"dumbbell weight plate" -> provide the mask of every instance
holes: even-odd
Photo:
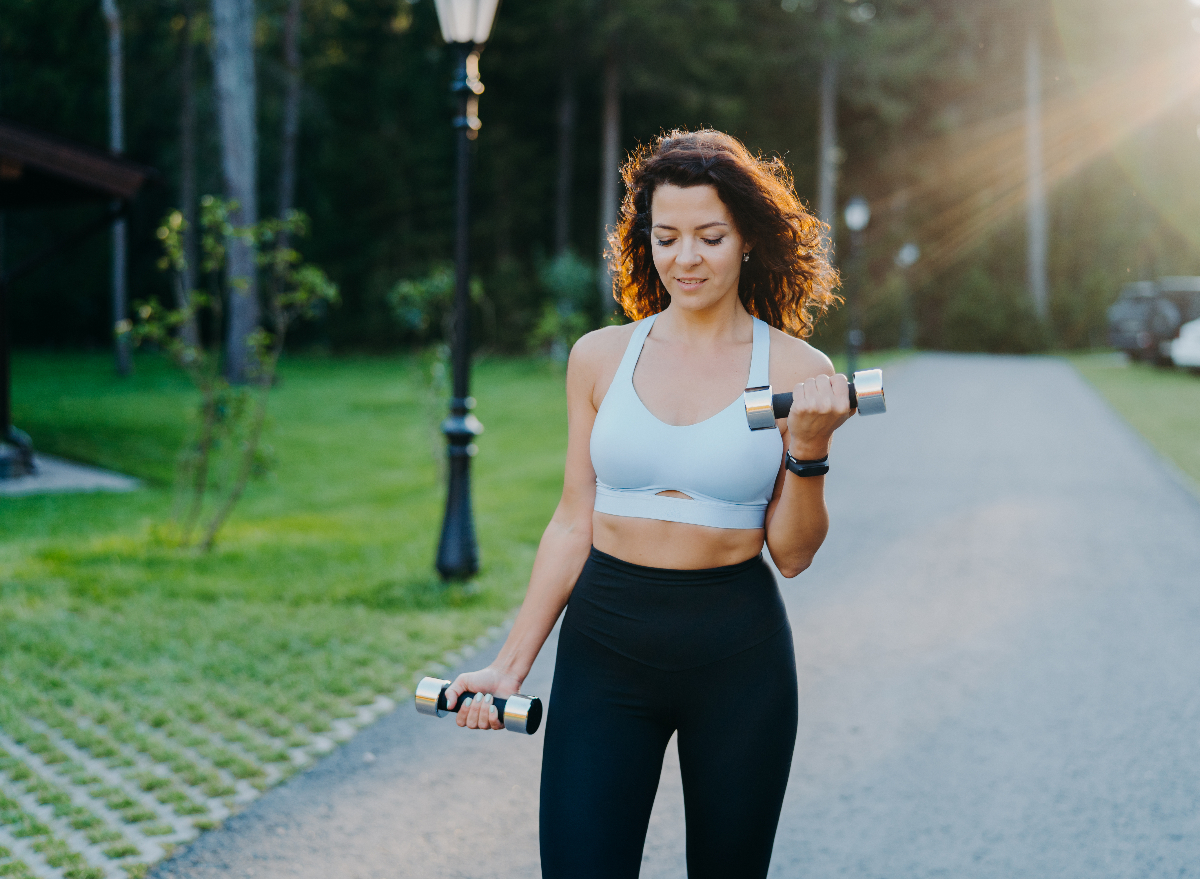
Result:
[[[886,412],[886,401],[884,393],[882,369],[871,369],[856,372],[853,377],[851,387],[856,400],[852,400],[852,406],[856,406],[858,413],[864,415],[882,414]]]

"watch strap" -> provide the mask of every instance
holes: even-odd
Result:
[[[786,469],[799,477],[810,477],[823,476],[829,472],[828,455],[819,459],[809,460],[798,460],[792,457],[788,450],[785,457]]]

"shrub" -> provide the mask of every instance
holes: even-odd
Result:
[[[940,346],[950,350],[1001,353],[1026,353],[1044,349],[1047,345],[1046,332],[1036,317],[1026,292],[1021,286],[999,283],[980,267],[972,267],[950,289],[942,310]]]
[[[419,342],[451,339],[456,278],[454,266],[449,262],[436,264],[430,272],[423,277],[398,281],[387,294],[387,301],[396,320]],[[471,277],[469,287],[470,299],[476,306],[488,311],[483,285],[479,277]]]
[[[564,361],[571,347],[591,326],[587,305],[595,299],[595,272],[592,266],[584,262],[571,251],[566,251],[544,265],[540,274],[540,282],[548,294],[539,319],[530,333],[528,343],[530,350],[548,352],[554,360]]]
[[[183,289],[189,268],[183,239],[188,227],[180,211],[171,211],[156,233],[165,250],[159,267],[173,273],[182,307],[169,311],[153,300],[137,304],[138,325],[125,321],[118,325],[119,332],[132,332],[135,340],[164,348],[201,393],[198,436],[181,457],[179,468],[180,508],[175,520],[176,538],[181,545],[189,547],[206,506],[206,496],[217,495],[203,525],[199,542],[204,552],[212,549],[219,531],[243,493],[250,477],[262,471],[271,455],[260,443],[268,399],[289,327],[301,318],[314,316],[319,308],[338,302],[338,289],[319,268],[305,263],[288,241],[307,233],[307,217],[294,210],[283,220],[267,219],[248,227],[234,227],[229,217],[237,204],[206,195],[202,200],[200,244],[203,254],[198,277],[208,284],[208,290]],[[255,244],[257,264],[267,278],[265,304],[271,330],[259,326],[249,338],[256,389],[234,385],[222,373],[229,353],[222,346],[230,292],[222,286],[227,243],[235,238]],[[214,329],[207,344],[199,328],[207,324]]]

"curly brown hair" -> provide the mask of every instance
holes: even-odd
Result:
[[[837,270],[830,264],[823,223],[805,209],[795,192],[790,173],[779,158],[754,157],[740,141],[722,132],[707,129],[698,131],[674,130],[659,137],[654,144],[636,149],[622,169],[626,190],[619,223],[609,239],[608,255],[613,272],[614,296],[630,319],[640,319],[663,311],[671,300],[655,269],[651,247],[651,207],[654,190],[663,183],[684,187],[712,185],[729,211],[740,235],[754,246],[749,261],[742,266],[737,292],[748,313],[785,332],[803,338],[811,334],[816,319],[841,299],[833,291],[839,282]]]

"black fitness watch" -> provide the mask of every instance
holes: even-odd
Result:
[[[786,469],[799,477],[810,477],[823,476],[829,472],[828,455],[816,460],[798,460],[792,457],[789,449],[786,453]]]

